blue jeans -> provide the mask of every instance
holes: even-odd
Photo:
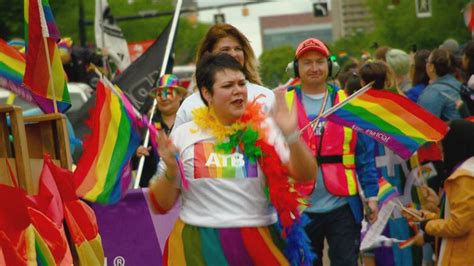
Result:
[[[361,225],[356,222],[348,203],[327,213],[314,213],[306,212],[311,221],[305,228],[314,251],[317,254],[318,258],[313,265],[322,266],[322,259],[324,244],[324,238],[326,238],[329,246],[329,258],[332,266],[357,266],[358,264],[359,249],[360,245],[360,235]]]

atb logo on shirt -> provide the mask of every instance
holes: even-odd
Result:
[[[215,152],[211,153],[205,165],[208,167],[226,167],[229,165],[232,167],[243,167],[245,164],[244,157],[243,155],[239,153],[227,154],[222,154],[214,153]]]
[[[241,152],[237,151],[231,154],[225,154],[215,151],[214,144],[212,143],[198,143],[194,145],[194,178],[252,178],[258,176],[257,167],[257,163],[251,163]]]

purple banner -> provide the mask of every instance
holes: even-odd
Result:
[[[165,215],[152,214],[151,210],[151,206],[148,200],[148,189],[136,189],[129,191],[121,201],[114,205],[110,205],[90,204],[95,212],[103,244],[107,265],[162,265],[162,252],[164,248],[166,240],[179,214],[179,203]]]

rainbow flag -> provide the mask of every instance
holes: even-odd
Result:
[[[37,209],[34,203],[30,201],[23,190],[16,188],[0,185],[0,245],[4,256],[0,260],[7,265],[58,265],[62,262],[68,251],[67,239],[60,231],[54,222],[42,212]]]
[[[38,104],[44,112],[49,113],[54,112],[54,107],[51,100],[56,100],[58,111],[64,112],[71,107],[71,102],[67,86],[66,75],[63,68],[58,48],[56,43],[59,38],[59,34],[50,8],[47,0],[42,0],[40,6],[37,0],[24,0],[25,6],[24,12],[25,22],[25,29],[27,33],[26,68],[24,78],[25,85],[35,94],[42,97],[37,99]]]
[[[35,237],[35,241],[36,259],[39,265],[59,265],[68,253],[68,245],[66,237],[60,230],[52,220],[39,210],[29,207],[28,210],[31,220]]]
[[[36,256],[33,231],[32,230],[31,220],[26,205],[26,194],[23,190],[2,184],[0,184],[0,246],[2,250],[0,253],[0,261],[6,262],[2,265],[31,265],[35,264]]]
[[[378,181],[379,187],[378,196],[377,194],[379,201],[379,208],[393,199],[400,196],[396,188],[391,185],[385,178],[381,176]]]
[[[408,159],[420,146],[429,141],[438,141],[443,138],[447,132],[448,128],[447,124],[421,107],[404,97],[387,91],[371,89],[367,91],[353,94],[339,105],[322,115],[332,122],[346,126],[358,131],[364,133],[378,141],[392,150],[404,159]]]
[[[11,91],[18,95],[27,101],[31,103],[35,104],[35,101],[32,95],[31,91],[26,88],[23,83],[23,79],[26,66],[24,56],[19,52],[2,39],[0,39],[0,87]]]
[[[74,175],[74,180],[76,188],[76,194],[87,200],[106,204],[117,203],[124,194],[128,188],[131,177],[130,161],[140,142],[140,138],[138,128],[134,123],[134,118],[129,117],[121,97],[123,94],[120,90],[117,95],[113,93],[111,88],[107,88],[103,81],[99,81],[96,91],[97,95],[96,106],[92,113],[92,133],[88,140],[84,143],[84,152],[77,165]]]
[[[45,156],[45,165],[50,171],[62,200],[64,212],[64,217],[68,227],[73,246],[79,259],[80,265],[102,265],[104,260],[104,252],[95,214],[89,206],[76,197],[73,181],[73,172],[59,167],[53,163],[49,156]],[[71,265],[71,263],[64,263],[64,259],[61,265]]]

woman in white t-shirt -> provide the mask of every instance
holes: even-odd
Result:
[[[157,212],[167,212],[179,198],[181,202],[180,215],[167,241],[163,256],[163,265],[281,265],[311,263],[314,256],[311,252],[299,217],[301,204],[299,196],[288,181],[289,174],[296,182],[315,180],[317,165],[309,150],[300,138],[295,113],[290,113],[285,104],[284,91],[278,91],[272,119],[267,118],[262,109],[262,105],[254,101],[247,103],[247,88],[243,69],[240,63],[227,54],[210,54],[203,57],[199,63],[196,72],[197,85],[207,106],[194,109],[193,120],[176,128],[169,139],[161,132],[158,136],[159,152],[162,159],[159,165],[158,175],[150,181],[150,199]],[[179,156],[183,171],[180,170],[176,155]]]
[[[206,53],[227,53],[236,59],[243,67],[244,74],[247,81],[246,85],[248,94],[249,101],[259,96],[261,97],[257,100],[264,105],[264,111],[269,111],[274,101],[274,96],[272,91],[262,86],[260,76],[258,70],[258,63],[252,48],[247,38],[236,28],[229,24],[216,24],[210,28],[202,41],[197,53],[196,62],[199,62],[202,56]],[[198,92],[195,92],[184,100],[177,113],[175,123],[175,128],[184,123],[192,120],[192,110],[198,107],[206,106],[205,105]]]

